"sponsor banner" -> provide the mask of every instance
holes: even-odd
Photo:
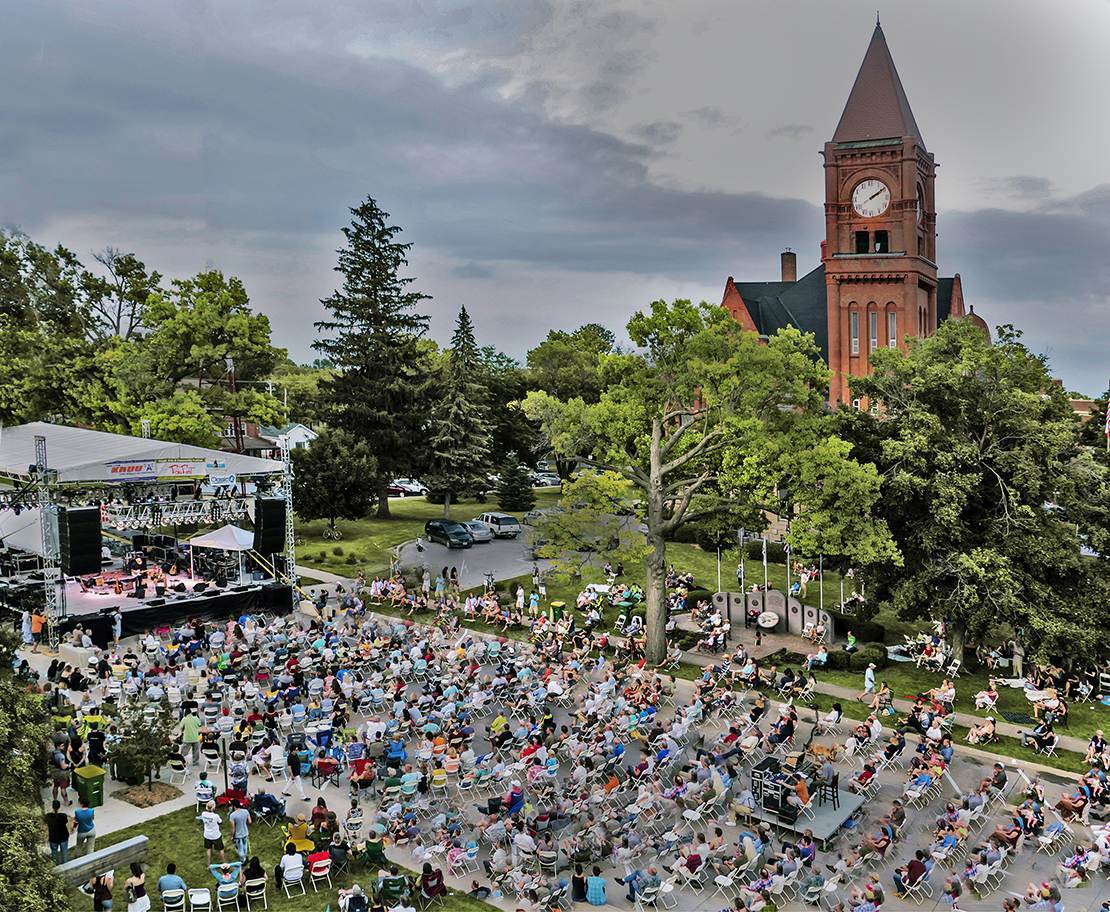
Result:
[[[106,469],[109,479],[124,481],[130,480],[141,481],[149,481],[156,480],[158,467],[155,460],[132,460],[106,463]]]
[[[218,474],[213,472],[209,472],[208,477],[208,484],[215,486],[235,486],[237,483],[237,475],[234,473],[224,473]]]
[[[180,479],[195,479],[204,478],[208,471],[206,461],[202,459],[192,459],[176,460],[162,459],[158,461],[158,476],[159,480]]]

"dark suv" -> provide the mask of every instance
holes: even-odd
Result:
[[[436,519],[428,521],[425,525],[425,534],[429,542],[438,542],[450,548],[468,548],[472,546],[473,540],[467,528],[461,523],[449,520]]]

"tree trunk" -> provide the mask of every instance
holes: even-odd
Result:
[[[388,481],[383,479],[378,481],[378,491],[377,518],[387,519],[391,517],[387,490],[388,486]]]
[[[964,661],[964,657],[966,641],[966,625],[961,621],[953,621],[948,628],[950,635],[950,641],[952,652],[952,657],[959,660],[962,666]]]
[[[444,512],[443,517],[446,521],[450,519],[451,493],[449,490],[444,493]]]
[[[647,661],[653,665],[660,665],[666,660],[667,650],[666,633],[667,611],[665,581],[666,570],[665,561],[665,543],[661,535],[654,535],[649,531],[647,538],[652,550],[646,560],[646,632],[645,653]]]
[[[666,633],[667,611],[665,581],[666,568],[665,557],[666,546],[662,531],[663,523],[663,491],[661,441],[662,437],[662,425],[657,419],[653,424],[650,451],[650,462],[646,517],[647,540],[652,550],[646,561],[646,630],[645,653],[647,661],[653,665],[660,665],[666,660],[667,650]]]

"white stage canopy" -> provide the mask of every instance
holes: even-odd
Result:
[[[268,475],[284,471],[281,462],[184,444],[39,422],[0,429],[0,475],[15,479],[30,478],[29,467],[35,464],[34,437],[40,435],[46,438],[48,467],[57,472],[58,483],[168,482],[175,480],[207,480],[213,484],[234,484],[236,478]]]
[[[42,533],[40,524],[41,510],[36,506],[23,508],[17,515],[13,510],[0,510],[0,545],[37,555],[43,556]]]
[[[207,548],[235,552],[250,551],[253,547],[255,533],[230,524],[219,529],[192,537],[187,543],[194,548]]]

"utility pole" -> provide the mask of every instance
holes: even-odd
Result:
[[[231,416],[233,424],[233,431],[235,443],[235,452],[241,454],[244,452],[244,444],[241,420],[240,415],[236,414]],[[237,392],[234,360],[232,356],[228,355],[225,360],[228,374],[228,386],[229,392],[233,394]]]

